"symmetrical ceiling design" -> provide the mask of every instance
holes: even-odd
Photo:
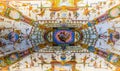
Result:
[[[0,0],[0,71],[120,71],[120,17],[120,0],[65,0]]]

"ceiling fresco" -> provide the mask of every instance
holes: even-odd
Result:
[[[120,71],[120,17],[120,0],[65,0],[0,0],[0,71]]]

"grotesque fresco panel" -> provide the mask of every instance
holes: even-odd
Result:
[[[120,17],[120,0],[65,0],[0,0],[0,71],[120,71]]]

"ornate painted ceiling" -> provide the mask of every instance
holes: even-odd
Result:
[[[120,71],[120,17],[120,0],[65,0],[0,0],[0,71]]]

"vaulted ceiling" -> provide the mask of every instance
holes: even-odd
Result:
[[[92,0],[94,1],[86,0],[34,0],[36,1],[30,0],[1,0],[0,5],[0,66],[2,71],[6,70],[15,71],[34,71],[32,70],[38,71],[37,68],[41,71],[64,71],[64,69],[66,69],[66,71],[89,71],[87,70],[94,71],[92,70],[99,71],[103,71],[101,70],[110,71],[119,70],[120,64],[120,30],[119,32],[120,26],[120,1],[118,0]],[[59,68],[61,64],[69,67],[66,68],[60,68]]]

